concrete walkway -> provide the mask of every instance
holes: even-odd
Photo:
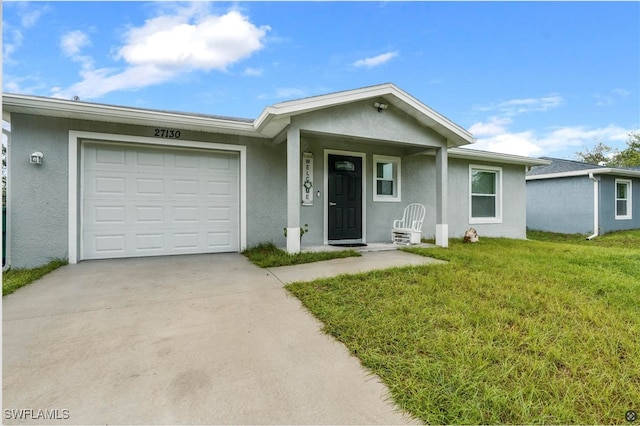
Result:
[[[321,324],[284,290],[281,283],[335,274],[426,262],[423,257],[397,252],[366,253],[364,257],[267,270],[257,268],[239,254],[180,256],[83,262],[63,267],[3,299],[3,423],[78,424],[406,424],[414,421],[398,412],[378,377],[366,371],[344,346],[321,332]]]
[[[361,257],[352,257],[292,266],[276,267],[267,269],[284,284],[299,281],[309,281],[321,278],[336,276],[343,274],[351,274],[372,271],[370,270],[385,269],[395,267],[445,263],[444,261],[438,260],[409,253],[398,250],[392,250],[388,251],[360,251]]]

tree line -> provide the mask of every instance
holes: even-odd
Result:
[[[610,167],[629,168],[640,167],[640,132],[631,132],[627,141],[625,149],[619,150],[613,148],[601,141],[596,144],[592,149],[588,149],[576,153],[577,159],[586,163],[606,166]]]

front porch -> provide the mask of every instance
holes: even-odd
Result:
[[[448,148],[474,142],[469,133],[392,85],[375,87],[282,103],[273,106],[271,114],[282,119],[283,129],[274,142],[284,144],[286,176],[286,251],[290,253],[313,250],[333,250],[328,244],[333,241],[361,242],[370,244],[358,249],[364,251],[383,251],[398,248],[384,243],[395,219],[400,219],[404,207],[412,203],[422,203],[427,209],[428,221],[423,229],[426,236],[435,239],[435,245],[447,248],[449,235],[448,216]],[[301,246],[299,237],[302,225],[309,223],[310,232],[307,239],[312,247]]]

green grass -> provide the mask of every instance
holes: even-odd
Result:
[[[619,246],[628,237],[621,235],[600,239],[600,244],[615,240],[610,246],[591,244],[597,241],[566,243],[483,238],[474,245],[452,240],[448,249],[408,249],[414,253],[446,260],[448,264],[401,268],[294,284],[286,286],[324,323],[324,330],[342,342],[372,371],[380,376],[401,408],[429,424],[624,424],[626,410],[640,411],[640,247]]]
[[[64,259],[55,259],[45,265],[31,269],[11,269],[3,273],[3,296],[13,293],[18,289],[38,279],[61,266],[66,265],[68,262]]]
[[[262,268],[294,265],[348,257],[357,257],[361,256],[358,252],[351,250],[320,252],[289,254],[284,251],[278,249],[273,243],[265,243],[246,249],[243,253],[253,263]]]
[[[601,235],[591,240],[585,240],[590,235],[574,234],[564,234],[539,231],[527,231],[527,238],[538,241],[559,242],[574,244],[578,244],[587,246],[629,248],[640,249],[640,229],[635,230],[614,232]]]

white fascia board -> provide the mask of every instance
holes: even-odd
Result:
[[[573,171],[558,173],[553,173],[537,175],[527,176],[525,180],[538,180],[569,177],[586,176],[600,174],[640,178],[640,171],[629,170],[614,168],[600,168],[594,169]]]
[[[390,83],[346,91],[311,97],[279,103],[264,109],[255,122],[255,128],[259,130],[264,129],[268,122],[275,118],[288,117],[325,108],[338,106],[343,104],[381,97],[385,98],[388,102],[397,107],[426,125],[440,131],[444,132],[453,145],[462,145],[474,143],[475,139],[469,132],[427,106],[415,98]]]
[[[373,86],[346,91],[333,93],[305,98],[297,100],[281,102],[270,107],[273,112],[277,115],[294,115],[315,110],[334,106],[389,94],[396,87],[391,84],[382,84],[384,85]]]
[[[448,148],[448,156],[452,158],[490,161],[505,164],[512,164],[529,166],[546,165],[552,163],[548,160],[539,159],[523,156],[491,152],[487,151],[472,150],[465,148],[454,148]]]
[[[423,103],[406,92],[394,86],[392,86],[394,92],[393,95],[398,99],[421,114],[424,118],[417,117],[416,118],[425,123],[424,117],[431,124],[435,123],[438,129],[445,130],[462,139],[462,143],[455,143],[455,145],[474,144],[476,140],[472,135],[472,134],[443,115],[434,110]]]
[[[254,128],[253,123],[238,121],[219,119],[211,117],[130,108],[50,98],[41,98],[23,95],[3,94],[3,107],[8,111],[38,115],[57,117],[82,119],[95,121],[134,124],[155,125],[164,127],[171,126],[193,130],[199,130],[250,136],[261,136]]]

